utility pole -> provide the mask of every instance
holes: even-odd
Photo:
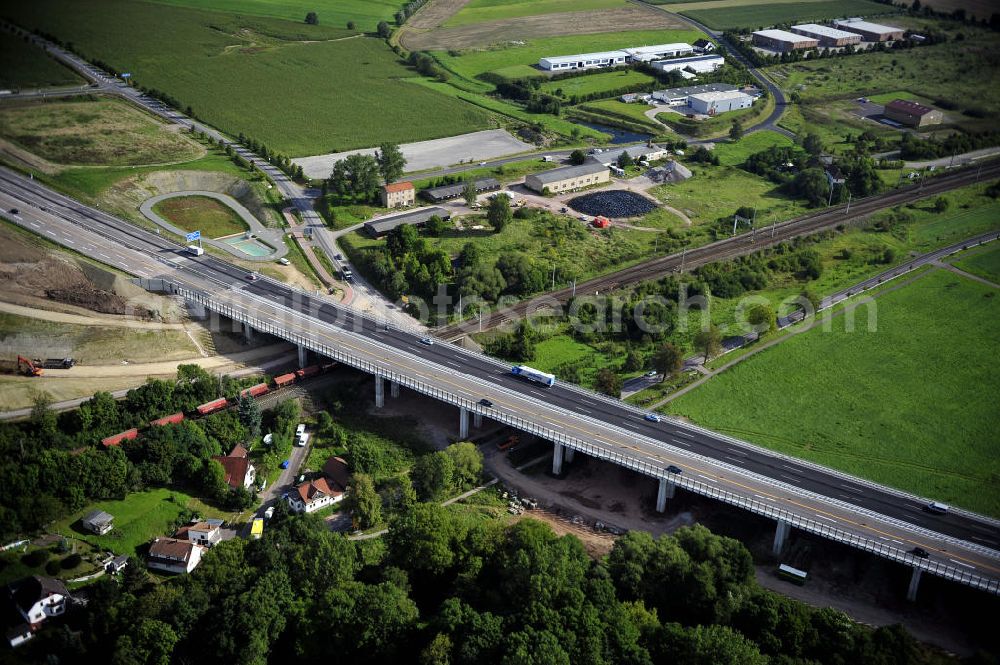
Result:
[[[980,178],[982,167],[981,163],[977,169],[977,173],[975,181],[976,184],[978,184]]]
[[[829,208],[832,203],[832,198],[835,185],[831,183],[830,188],[830,190],[828,198],[828,206]]]
[[[555,288],[555,274],[556,270],[554,265],[553,267],[552,272],[552,290],[556,289]]]
[[[738,217],[737,215],[734,215],[734,219],[733,226],[732,236],[735,236],[736,232]]]
[[[851,203],[852,194],[849,189],[849,196],[846,209],[845,211],[845,215],[850,213],[849,212]]]
[[[576,279],[574,278],[572,282],[572,296],[575,297],[576,289]]]
[[[682,250],[682,258],[681,263],[680,270],[683,271],[684,267],[686,252],[686,245]]]

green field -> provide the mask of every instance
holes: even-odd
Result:
[[[229,518],[230,514],[212,509],[194,497],[181,491],[158,488],[142,492],[130,494],[126,499],[97,502],[55,523],[52,527],[52,531],[72,538],[76,538],[106,550],[121,554],[135,555],[136,550],[158,536],[172,536],[174,531],[173,524],[185,511],[190,510],[201,518]],[[115,517],[113,530],[101,537],[82,529],[78,522],[81,518],[92,510],[102,510]]]
[[[786,136],[772,131],[765,130],[748,134],[736,142],[729,141],[717,143],[714,148],[714,153],[719,159],[721,166],[737,166],[743,164],[750,155],[774,147],[786,147],[794,145],[794,141]]]
[[[654,135],[665,133],[667,129],[648,118],[644,114],[650,107],[641,103],[625,103],[615,99],[608,99],[589,102],[568,109],[566,116],[586,122],[597,123],[603,125],[623,127],[632,131],[648,133]]]
[[[826,2],[785,2],[730,6],[708,9],[694,9],[680,8],[681,13],[711,28],[721,30],[740,28],[760,28],[782,23],[817,21],[847,16],[863,16],[870,17],[893,12],[889,6],[865,0],[831,0]]]
[[[184,196],[166,199],[153,205],[153,211],[160,215],[175,225],[187,231],[201,230],[203,237],[216,238],[240,233],[249,229],[239,215],[228,206],[213,198],[202,196]]]
[[[994,242],[984,249],[974,250],[959,255],[959,259],[951,262],[957,267],[969,273],[991,281],[1000,285],[1000,247]]]
[[[337,39],[351,34],[344,30],[266,18],[235,16],[166,5],[122,0],[80,0],[69,12],[56,0],[11,6],[11,17],[25,27],[38,28],[68,40],[87,57],[108,62],[112,67],[131,72],[137,84],[169,92],[184,107],[190,105],[198,117],[234,135],[242,132],[263,142],[270,148],[290,156],[316,154],[374,145],[384,141],[404,142],[442,137],[489,127],[489,116],[475,107],[417,86],[400,86],[398,81],[415,76],[381,40],[364,37]]]
[[[578,11],[590,11],[623,7],[627,5],[626,0],[472,0],[443,24],[447,27],[507,19],[525,16],[533,16]]]
[[[617,49],[640,45],[679,42],[693,42],[703,35],[694,30],[648,30],[589,34],[529,39],[522,45],[452,54],[443,50],[432,53],[447,69],[467,79],[472,79],[481,74],[517,65],[537,65],[539,59],[543,57]]]
[[[147,114],[124,102],[115,100],[63,102],[29,102],[0,107],[0,135],[32,153],[57,164],[96,166],[131,166],[193,160],[204,153],[204,149],[196,143],[173,131]]]
[[[544,92],[568,98],[617,90],[627,87],[640,85],[653,82],[654,78],[646,74],[628,69],[624,70],[580,76],[566,79],[545,82],[539,88]]]
[[[0,89],[25,89],[42,88],[50,86],[65,86],[84,83],[84,81],[71,71],[49,57],[40,49],[6,32],[1,32],[0,37],[0,62],[4,63],[0,71]]]
[[[995,450],[998,416],[1000,357],[994,352],[1000,343],[1000,332],[994,324],[1000,315],[1000,302],[996,290],[945,271],[934,271],[904,288],[877,299],[877,332],[868,331],[865,306],[859,307],[855,332],[846,332],[843,317],[837,318],[830,333],[817,328],[752,357],[670,404],[670,411],[708,427],[882,483],[1000,517],[1000,461]]]
[[[152,0],[164,4],[253,16],[269,17],[298,22],[302,22],[308,12],[315,11],[319,17],[320,25],[345,28],[348,21],[356,22],[358,30],[374,32],[377,24],[381,20],[392,21],[395,13],[405,3],[392,0],[181,0]]]

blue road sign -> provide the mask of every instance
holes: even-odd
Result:
[[[120,74],[121,78],[126,79],[131,77],[131,73],[127,72]]]
[[[201,239],[200,231],[195,231],[186,234],[186,240],[190,242]]]

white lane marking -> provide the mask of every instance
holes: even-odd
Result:
[[[677,434],[681,436],[684,436],[688,438],[694,438],[694,435],[686,432],[683,430],[677,430],[676,433]]]
[[[590,414],[593,412],[589,410],[582,407],[578,405],[576,405],[573,407],[580,411]]]
[[[112,258],[110,256],[104,253],[100,253],[99,255],[104,258],[108,259]]]
[[[636,429],[636,426],[632,424],[627,421],[622,421],[622,423],[623,425],[632,429]]]
[[[529,389],[529,392],[540,397],[544,397],[545,395],[542,393],[532,389]]]
[[[744,461],[740,459],[732,456],[726,455],[725,458],[732,460],[736,462],[741,462]]]
[[[715,479],[705,476],[701,474],[695,474],[699,477],[709,482],[715,482]]]
[[[754,494],[755,497],[760,499],[762,500],[766,500],[766,497],[763,496],[758,494]]]
[[[34,222],[30,222],[30,226],[34,227],[35,228],[40,228],[40,225]]]
[[[450,361],[445,361],[446,363],[456,368],[460,368],[461,366],[458,364],[454,362],[449,360]]]
[[[789,476],[785,474],[779,474],[781,477],[786,479],[796,484],[799,484],[800,480],[796,478]]]
[[[994,542],[976,535],[971,535],[968,537],[972,540],[975,540],[984,543],[992,544]]]
[[[670,439],[674,442],[689,448],[691,447],[691,444],[687,443],[687,442],[679,440],[675,438]]]
[[[65,241],[66,242],[70,244],[74,245],[76,244],[75,241],[69,238],[66,238]]]
[[[852,500],[856,497],[842,493],[841,493],[837,496],[839,496],[850,501],[851,500]]]
[[[950,561],[958,565],[972,569],[976,568],[975,567],[969,564],[962,562],[956,560],[952,558],[949,558],[949,562]]]
[[[783,464],[781,466],[794,472],[799,472],[798,468]]]
[[[815,513],[815,516],[820,519],[823,519],[829,522],[835,523],[835,524],[839,522],[836,522],[838,521],[833,519],[817,513]]]
[[[840,485],[846,489],[853,492],[859,493],[859,494],[864,492],[860,489],[846,484],[841,483]]]
[[[560,428],[562,428],[562,425],[557,424],[550,421],[545,421],[547,424],[553,427]]]
[[[742,451],[730,448],[727,448],[727,451],[732,453],[746,457],[750,456],[746,453]]]
[[[46,230],[46,233],[54,237],[56,236],[55,232],[51,230]]]

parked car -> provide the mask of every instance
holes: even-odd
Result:
[[[309,433],[302,433],[297,437],[296,444],[299,447],[303,447],[307,445],[309,440]]]
[[[297,425],[295,432],[296,437],[300,436],[304,433],[306,429],[306,425],[303,423],[301,423]]]
[[[268,520],[272,518],[275,511],[275,507],[274,506],[270,506],[265,510],[264,515],[263,513],[264,518]]]
[[[285,460],[279,465],[281,469],[288,469],[289,467],[289,460]]]
[[[286,258],[283,257],[278,259],[278,263],[282,265],[286,266],[290,265],[290,261]]]
[[[338,261],[342,261],[344,260],[342,254],[337,253],[334,258]]]
[[[655,371],[650,371],[645,374],[646,377],[652,378],[657,376],[658,372],[654,370]]]

